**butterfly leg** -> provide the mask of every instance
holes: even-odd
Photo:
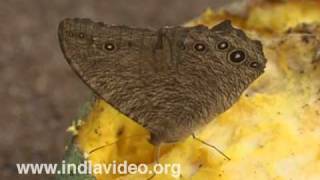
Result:
[[[228,160],[231,160],[231,158],[230,158],[215,146],[208,143],[203,140],[202,140],[197,137],[196,136],[193,132],[192,136],[193,138],[194,139],[212,148],[214,148],[214,149]]]
[[[156,164],[159,164],[159,160],[161,147],[161,144],[159,144],[155,146],[154,159]],[[148,180],[149,180],[153,179],[156,175],[153,170],[152,172],[152,176],[147,179]]]

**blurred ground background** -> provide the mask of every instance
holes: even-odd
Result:
[[[52,177],[36,176],[18,176],[15,163],[54,163],[60,162],[63,156],[64,147],[69,135],[65,131],[70,124],[72,119],[75,118],[81,105],[90,98],[90,91],[76,76],[67,65],[60,50],[56,34],[59,21],[66,17],[86,17],[112,24],[123,24],[146,27],[157,27],[167,25],[179,25],[197,16],[208,7],[216,8],[232,1],[214,0],[105,0],[97,1],[79,0],[1,0],[0,5],[0,97],[1,101],[0,108],[0,179],[8,179],[12,180],[21,179],[52,179]]]

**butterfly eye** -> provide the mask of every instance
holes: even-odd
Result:
[[[233,62],[236,63],[240,63],[244,61],[246,57],[245,53],[241,50],[236,50],[230,53],[232,54],[229,55],[229,59]]]
[[[228,48],[229,46],[230,45],[226,42],[224,41],[222,42],[221,42],[217,45],[218,49],[223,50]]]
[[[202,51],[201,52],[205,50],[206,50],[206,46],[204,44],[200,43],[196,43],[194,46],[194,49],[198,51]]]
[[[115,48],[114,44],[110,43],[105,43],[104,45],[104,49],[109,51],[113,51]]]
[[[259,63],[257,62],[252,62],[251,64],[250,62],[250,67],[254,68],[258,68],[259,67]]]

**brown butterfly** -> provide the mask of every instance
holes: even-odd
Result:
[[[231,26],[231,22],[227,20],[209,29],[205,26],[185,27],[165,27],[155,30],[103,24],[94,22],[88,19],[64,19],[59,26],[59,34],[60,44],[65,57],[72,68],[78,75],[95,93],[126,115],[150,131],[151,135],[150,142],[155,145],[162,143],[173,142],[180,140],[190,135],[197,129],[206,124],[215,117],[229,108],[238,100],[242,92],[256,79],[263,73],[266,63],[260,41],[249,39],[244,32]]]

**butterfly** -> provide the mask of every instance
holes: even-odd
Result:
[[[149,130],[151,135],[150,142],[155,145],[178,141],[190,135],[199,128],[207,124],[218,115],[230,108],[239,98],[245,89],[264,72],[267,60],[264,56],[262,44],[257,40],[250,39],[242,30],[234,28],[228,19],[210,28],[202,25],[191,27],[163,27],[158,29],[138,28],[125,26],[109,25],[87,19],[77,19],[66,19],[61,22],[58,29],[58,34],[62,51],[67,61],[75,72],[97,95],[142,126]]]

